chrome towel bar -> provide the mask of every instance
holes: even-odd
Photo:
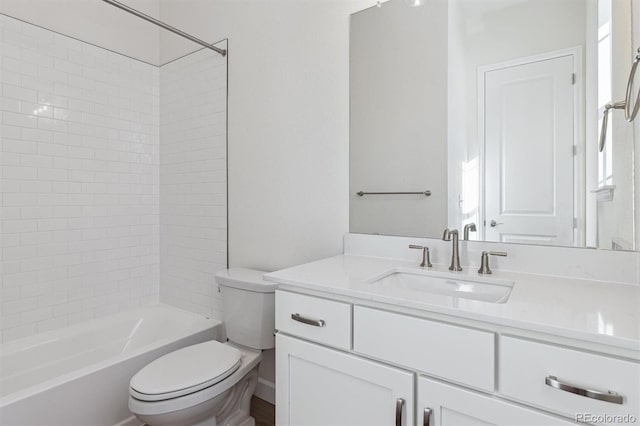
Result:
[[[365,195],[423,195],[428,197],[432,195],[430,190],[424,190],[426,191],[416,192],[368,192],[360,191],[356,193],[357,195],[361,197]]]

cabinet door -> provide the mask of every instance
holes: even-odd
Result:
[[[409,426],[414,424],[414,377],[411,373],[293,338],[277,334],[276,341],[276,421],[278,426],[305,426],[309,425],[328,426],[376,426]]]
[[[417,424],[421,426],[484,426],[488,425],[507,426],[561,426],[576,425],[573,422],[532,409],[523,407],[489,396],[448,384],[421,377],[418,377]]]

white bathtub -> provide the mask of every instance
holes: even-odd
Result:
[[[219,322],[164,305],[151,305],[139,309],[6,343],[0,346],[0,422],[1,426],[24,425],[90,425],[138,424],[127,408],[129,379],[144,365],[164,354],[182,347],[218,338]]]

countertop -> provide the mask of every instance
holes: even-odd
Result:
[[[382,303],[489,323],[622,348],[637,353],[640,360],[640,285],[623,284],[501,271],[494,271],[491,279],[511,281],[515,283],[507,303],[491,303],[434,294],[403,288],[373,285],[367,281],[394,268],[408,268],[421,269],[412,261],[350,255],[340,255],[266,274],[263,279],[287,286]],[[475,269],[451,273],[445,265],[435,265],[428,270],[440,273],[448,273],[459,279],[478,279]]]

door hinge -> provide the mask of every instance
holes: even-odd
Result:
[[[577,76],[576,73],[572,73],[572,84],[575,85],[577,80]]]
[[[573,145],[572,148],[572,152],[575,157],[578,153],[578,149],[577,145]]]
[[[576,217],[574,217],[573,220],[573,228],[576,229],[578,228],[579,223],[579,219]]]

